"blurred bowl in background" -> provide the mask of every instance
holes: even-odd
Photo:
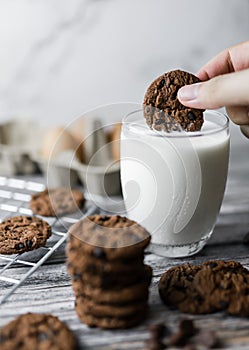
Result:
[[[36,123],[28,119],[22,118],[17,118],[4,123],[0,124],[0,175],[10,176],[20,174],[31,174],[37,172],[37,167],[31,158],[31,154],[39,150],[44,129]]]
[[[19,119],[0,125],[0,159],[1,173],[5,175],[26,174],[30,174],[35,173],[38,169],[44,174],[46,187],[58,187],[63,186],[70,187],[74,187],[81,182],[86,192],[90,195],[106,197],[111,196],[121,196],[120,169],[120,143],[121,121],[123,116],[141,106],[136,103],[118,103],[99,107],[85,113],[80,117],[76,119],[66,127],[53,127],[49,129],[41,128],[38,124],[33,121]]]

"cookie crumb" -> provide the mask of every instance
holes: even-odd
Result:
[[[154,324],[149,326],[149,330],[152,338],[157,338],[161,339],[169,333],[169,331],[165,324],[163,323],[157,323],[159,324]]]
[[[179,324],[179,328],[182,333],[187,337],[190,337],[196,334],[197,330],[194,325],[194,324],[193,320],[189,319],[182,319]]]

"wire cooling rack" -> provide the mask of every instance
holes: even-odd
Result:
[[[90,202],[86,201],[83,211],[67,216],[60,218],[44,218],[51,225],[52,231],[52,235],[47,242],[46,246],[40,248],[36,250],[20,254],[10,255],[0,255],[0,286],[1,292],[0,301],[0,305],[4,303],[45,261],[64,243],[67,237],[67,232],[69,227],[83,217],[94,213],[97,211],[97,207]],[[16,178],[9,178],[0,176],[0,222],[11,216],[22,215],[33,215],[31,210],[29,208],[29,203],[31,194],[42,191],[45,187],[41,182],[29,181]],[[12,271],[17,269],[21,267],[18,271],[18,278],[12,276]],[[4,293],[2,296],[2,290]]]

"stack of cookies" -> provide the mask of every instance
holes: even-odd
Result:
[[[152,269],[143,263],[144,255],[144,250],[150,241],[150,234],[142,227],[136,223],[124,217],[118,216],[94,215],[81,220],[71,227],[67,246],[68,270],[72,278],[72,283],[76,298],[76,311],[80,319],[89,326],[97,326],[103,328],[126,328],[134,326],[143,321],[146,315],[148,296],[148,291],[152,276]]]

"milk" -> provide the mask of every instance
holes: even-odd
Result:
[[[173,133],[167,135],[149,130],[141,114],[134,123],[130,122],[123,126],[121,138],[121,180],[127,216],[144,226],[152,235],[152,247],[160,254],[168,256],[180,256],[193,254],[202,248],[212,233],[222,201],[226,182],[229,153],[229,135],[226,128],[213,133],[217,126],[213,120],[205,120],[202,133]]]

